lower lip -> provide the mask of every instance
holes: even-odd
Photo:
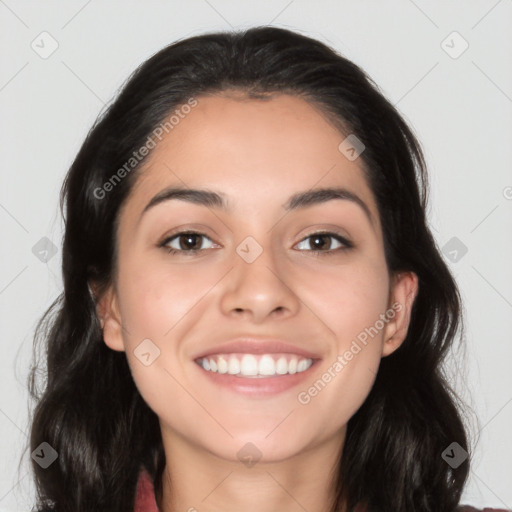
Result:
[[[246,378],[226,373],[222,374],[205,370],[202,366],[194,362],[200,371],[214,383],[229,389],[237,393],[247,395],[253,397],[266,397],[286,391],[300,384],[305,380],[310,379],[314,370],[315,370],[319,360],[313,360],[313,364],[306,370],[300,373],[280,375],[271,377],[252,377]]]

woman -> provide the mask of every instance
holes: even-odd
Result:
[[[92,128],[66,177],[61,196],[66,220],[63,259],[64,292],[38,326],[38,336],[47,343],[48,382],[39,393],[34,366],[30,390],[38,402],[32,422],[31,450],[54,449],[57,459],[44,469],[33,455],[40,511],[212,510],[407,511],[456,511],[469,469],[467,437],[456,398],[443,376],[441,365],[461,325],[459,292],[428,228],[426,218],[427,177],[421,149],[411,130],[361,69],[319,42],[284,29],[261,27],[237,33],[214,33],[182,40],[160,51],[136,70],[113,103]]]

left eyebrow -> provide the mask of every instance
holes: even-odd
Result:
[[[346,200],[352,202],[360,207],[363,211],[373,227],[375,227],[374,219],[368,206],[358,195],[345,188],[320,188],[308,190],[293,194],[283,206],[286,211],[292,211],[305,208],[333,200]],[[224,193],[203,189],[194,189],[181,187],[171,186],[159,192],[151,199],[142,212],[139,219],[149,210],[155,206],[161,203],[172,200],[181,200],[216,209],[220,209],[226,211],[231,211],[231,207]]]
[[[311,206],[333,200],[347,200],[359,206],[363,211],[373,227],[375,227],[374,220],[370,210],[366,203],[356,194],[345,188],[319,188],[297,193],[291,196],[284,206],[285,210],[290,211]]]

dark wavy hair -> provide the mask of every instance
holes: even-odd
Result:
[[[366,505],[368,512],[451,512],[456,510],[469,470],[469,458],[454,470],[441,455],[453,441],[469,452],[463,416],[464,404],[450,387],[443,362],[463,325],[462,303],[457,285],[437,246],[427,223],[428,178],[422,149],[410,127],[362,69],[321,42],[290,30],[263,26],[241,31],[209,33],[177,41],[162,49],[137,68],[91,128],[62,185],[60,207],[65,221],[62,260],[64,290],[37,323],[34,341],[34,357],[28,382],[34,408],[31,421],[30,450],[46,442],[58,452],[58,459],[45,470],[32,460],[39,512],[133,511],[137,479],[141,468],[145,468],[159,490],[165,459],[158,418],[143,400],[134,383],[125,354],[106,347],[96,310],[97,301],[116,276],[116,237],[120,210],[144,166],[145,158],[100,201],[97,192],[176,108],[193,98],[234,90],[256,100],[282,93],[298,96],[316,106],[344,135],[354,134],[367,146],[359,160],[377,203],[383,229],[385,256],[389,272],[413,271],[419,278],[419,291],[413,306],[407,337],[398,350],[382,359],[376,380],[364,403],[348,422],[346,439],[335,476],[336,500],[330,512],[339,511],[345,498],[350,512],[358,503]],[[97,295],[92,295],[89,283],[97,283]]]

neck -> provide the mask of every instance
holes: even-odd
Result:
[[[327,512],[331,510],[336,490],[333,481],[337,474],[337,466],[344,439],[344,432],[342,440],[339,435],[311,449],[279,462],[258,462],[250,467],[236,461],[222,459],[204,450],[200,450],[186,442],[164,442],[167,461],[162,479],[162,488],[158,493],[158,507],[163,512],[212,512],[220,510],[224,512],[260,512],[264,510],[278,510],[282,512]]]

